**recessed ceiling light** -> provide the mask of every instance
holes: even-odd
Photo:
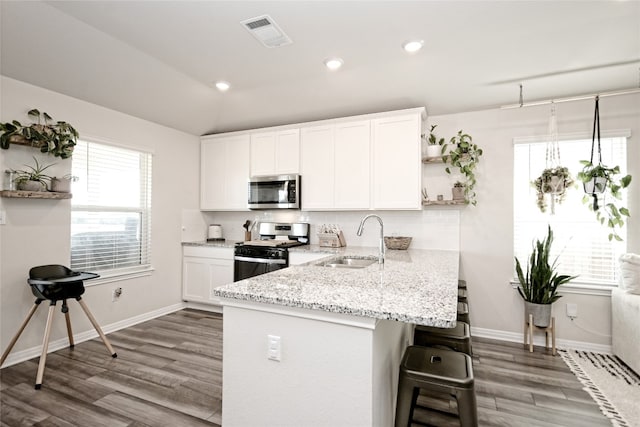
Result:
[[[411,40],[413,41],[409,41],[405,42],[402,46],[403,48],[406,52],[413,53],[419,51],[423,46],[424,42],[421,40]]]
[[[333,71],[334,71],[340,68],[343,64],[343,60],[339,58],[329,58],[324,61],[325,66],[329,69]]]
[[[229,83],[225,81],[219,81],[214,84],[219,91],[224,92],[226,91],[231,87]]]

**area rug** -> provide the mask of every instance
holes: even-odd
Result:
[[[584,388],[599,406],[603,414],[610,419],[612,425],[622,427],[640,427],[640,377],[614,356],[606,354],[572,350],[559,350],[561,357],[584,386]]]

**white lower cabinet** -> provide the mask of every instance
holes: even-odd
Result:
[[[208,247],[196,246],[183,246],[182,293],[183,301],[220,305],[220,300],[212,294],[213,288],[229,283],[233,282],[233,248]]]

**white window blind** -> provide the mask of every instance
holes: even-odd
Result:
[[[536,203],[536,192],[530,183],[540,176],[545,166],[545,154],[546,142],[516,143],[514,147],[514,254],[520,261],[524,269],[532,249],[532,242],[536,239],[542,240],[546,235],[549,224],[554,232],[554,242],[552,246],[552,259],[559,255],[558,270],[561,274],[576,275],[580,276],[571,283],[578,283],[601,285],[616,285],[618,281],[618,257],[626,252],[626,225],[619,233],[624,242],[608,241],[609,228],[598,223],[594,214],[582,201],[584,194],[582,184],[576,177],[582,166],[578,161],[590,159],[591,138],[559,141],[561,160],[561,165],[568,168],[576,182],[575,188],[568,189],[565,200],[560,204],[555,204],[555,215],[550,214],[550,209],[545,213],[540,212]],[[626,137],[601,138],[602,156],[602,163],[612,167],[619,164],[622,176],[626,175]],[[623,191],[622,205],[626,206],[626,191]]]
[[[151,183],[152,161],[151,154],[95,142],[79,141],[75,148],[72,159],[72,174],[79,178],[73,185],[71,224],[71,268],[77,270],[103,271],[114,270],[123,272],[136,271],[150,267],[151,242],[150,229],[151,207]]]

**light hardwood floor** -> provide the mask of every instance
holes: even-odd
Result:
[[[119,356],[113,360],[99,339],[77,344],[74,350],[64,349],[48,355],[42,390],[34,390],[37,358],[0,370],[1,426],[218,426],[221,422],[222,357],[222,317],[216,314],[193,310],[183,310],[108,335]],[[611,426],[560,358],[540,348],[529,354],[522,345],[475,338],[474,343],[474,367],[480,426]],[[439,396],[422,395],[418,402],[439,409],[435,411],[417,408],[414,419],[414,425],[457,426],[455,401]]]

